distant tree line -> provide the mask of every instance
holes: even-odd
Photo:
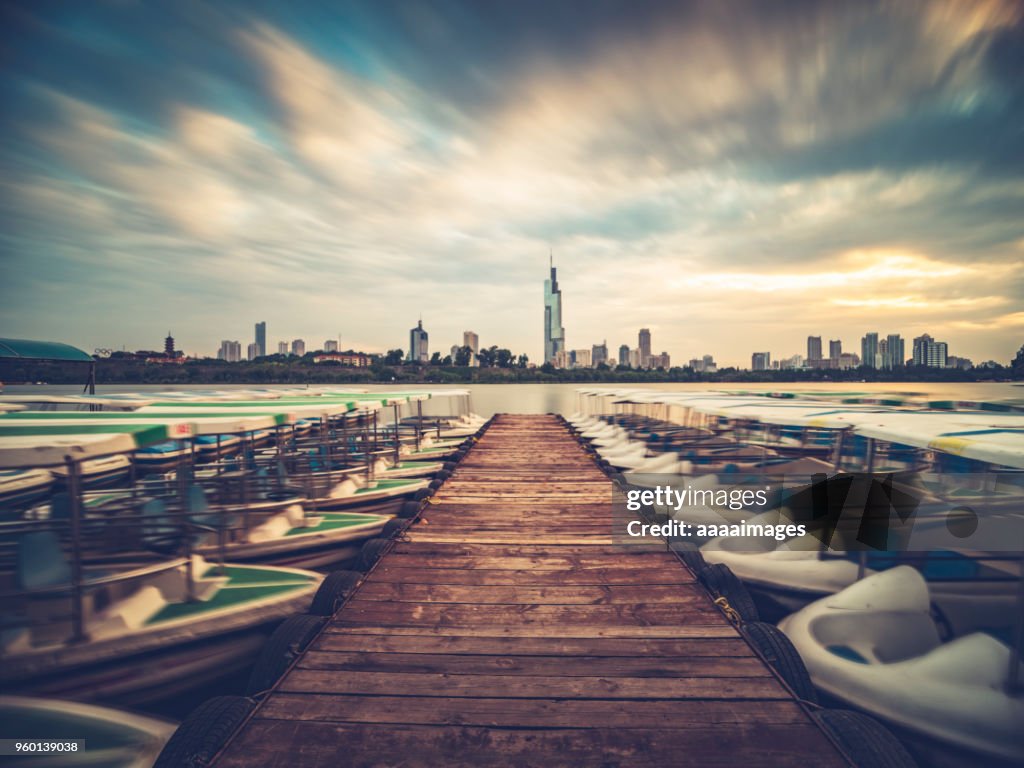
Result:
[[[797,369],[759,371],[724,368],[714,373],[697,372],[687,367],[647,370],[601,364],[594,368],[557,369],[549,363],[531,369],[526,355],[515,355],[509,350],[493,346],[478,352],[479,367],[468,367],[470,349],[462,346],[452,357],[435,353],[428,365],[405,363],[403,350],[390,350],[386,355],[374,357],[372,364],[364,369],[313,363],[314,352],[301,356],[272,355],[245,362],[229,363],[214,359],[190,360],[182,364],[147,364],[143,360],[112,357],[96,360],[98,384],[232,384],[371,383],[514,383],[518,382],[621,383],[684,382],[723,383],[864,382],[968,382],[1024,380],[1024,346],[1009,364],[968,369],[912,367],[884,371],[863,367],[849,370]],[[88,374],[87,364],[0,361],[0,382],[21,383],[83,384]]]

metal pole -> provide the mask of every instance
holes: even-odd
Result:
[[[400,453],[399,438],[400,407],[396,402],[395,402],[394,408],[395,445],[394,449],[395,463],[397,465]]]
[[[67,471],[71,511],[70,522],[71,526],[72,568],[71,578],[72,596],[72,633],[71,642],[80,642],[87,639],[84,629],[84,599],[82,579],[83,573],[81,539],[81,490],[79,468],[73,458],[69,455],[64,457]]]
[[[1019,562],[1021,575],[1018,587],[1017,612],[1017,618],[1014,642],[1011,648],[1006,689],[1009,694],[1016,695],[1022,691],[1022,683],[1020,679],[1020,670],[1022,651],[1024,644],[1024,558]]]
[[[843,444],[845,438],[846,428],[838,430],[835,441],[833,462],[835,471],[839,473],[841,464]]]
[[[420,429],[423,423],[422,406],[422,401],[417,400],[417,422],[415,442],[416,451],[419,451],[420,447]],[[397,456],[396,458],[396,466],[397,464]]]

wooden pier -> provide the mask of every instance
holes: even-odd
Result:
[[[628,548],[612,545],[611,484],[555,417],[499,416],[439,491],[418,522],[378,563],[355,593],[217,757],[219,768],[343,766],[649,766],[819,766],[848,765],[844,757],[718,610],[693,576],[664,546]]]

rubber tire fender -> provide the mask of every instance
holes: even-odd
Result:
[[[172,735],[155,761],[154,768],[196,768],[206,765],[228,741],[255,706],[255,702],[249,698],[238,696],[218,696],[205,701],[189,714]]]
[[[397,538],[410,524],[408,520],[396,517],[388,521],[383,528],[380,534],[380,538],[392,539]]]
[[[327,574],[321,584],[312,601],[307,613],[316,616],[330,616],[335,613],[338,603],[342,602],[353,590],[357,585],[362,577],[361,573],[351,570],[336,570]]]
[[[790,639],[777,627],[770,623],[757,621],[743,624],[740,629],[746,641],[758,651],[801,700],[813,704],[818,704],[818,696],[804,662]]]
[[[388,539],[380,538],[373,538],[364,543],[359,553],[358,560],[358,568],[364,573],[369,571],[381,557],[385,548],[392,542]]]
[[[251,696],[272,688],[292,663],[306,648],[326,623],[327,618],[319,615],[298,614],[289,617],[277,627],[264,646],[252,670],[246,689],[247,693]]]
[[[850,710],[836,709],[823,709],[811,715],[836,740],[858,768],[917,768],[917,763],[903,745],[891,731],[876,719],[861,713]]]
[[[669,546],[676,554],[683,563],[692,571],[695,576],[697,575],[708,566],[698,546],[691,541],[681,540],[670,541]]]
[[[420,501],[410,500],[403,503],[397,515],[398,518],[409,519],[414,517],[419,514],[422,505]]]
[[[707,565],[698,574],[698,579],[715,597],[724,597],[731,607],[739,616],[743,623],[759,621],[759,615],[752,597],[747,589],[726,564],[718,563]]]

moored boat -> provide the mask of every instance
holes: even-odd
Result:
[[[779,625],[793,643],[805,663],[815,685],[831,697],[885,721],[931,765],[1020,765],[1024,760],[1024,744],[1019,735],[1024,718],[1024,698],[1006,686],[1014,664],[1018,665],[1017,676],[1024,674],[1010,648],[989,635],[978,632],[943,643],[930,615],[931,598],[926,582],[916,570],[903,566],[869,577],[784,619]]]
[[[5,765],[32,768],[74,768],[79,765],[94,768],[150,768],[176,727],[174,723],[134,713],[70,701],[18,696],[0,695],[0,738],[34,739],[57,742],[85,741],[84,747],[52,754],[32,753],[18,757],[9,755],[4,758]]]

